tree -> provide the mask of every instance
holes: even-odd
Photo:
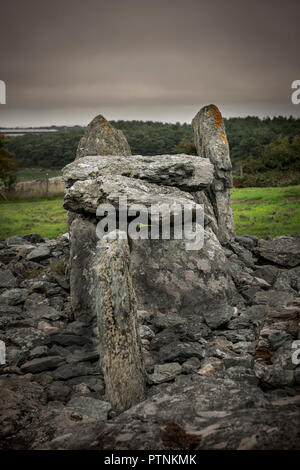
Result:
[[[6,146],[8,142],[3,135],[0,135],[0,186],[9,187],[16,181],[16,175],[17,167],[15,159],[13,158],[13,154],[7,150]]]
[[[177,145],[175,145],[173,149],[173,153],[178,154],[184,154],[193,155],[197,155],[197,151],[194,143],[188,139],[187,138],[183,138]]]

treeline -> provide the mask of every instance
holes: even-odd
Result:
[[[246,175],[255,174],[262,172],[298,171],[293,162],[295,158],[299,157],[299,146],[296,137],[300,135],[300,119],[280,117],[261,119],[257,117],[224,119],[230,148],[231,157],[236,174],[236,184],[247,184]],[[57,133],[37,135],[26,135],[12,138],[8,148],[15,156],[19,167],[61,168],[74,159],[78,143],[84,131],[83,127],[77,126],[73,127],[56,127]],[[195,154],[195,148],[193,144],[193,132],[190,124],[175,124],[146,121],[120,121],[110,121],[115,127],[123,131],[134,154],[148,155],[182,153]],[[267,167],[272,164],[272,168]]]

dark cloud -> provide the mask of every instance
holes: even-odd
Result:
[[[5,80],[7,85],[7,105],[0,107],[0,124],[18,124],[64,122],[84,123],[98,111],[106,113],[108,118],[132,118],[174,120],[189,120],[200,106],[212,102],[222,106],[226,114],[299,114],[299,106],[291,105],[291,81],[300,79],[299,60],[299,34],[300,2],[292,0],[285,2],[278,0],[159,0],[110,0],[53,0],[49,2],[30,0],[11,0],[2,4],[0,37],[1,51],[0,79]]]

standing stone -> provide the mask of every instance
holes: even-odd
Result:
[[[132,154],[128,143],[122,131],[114,128],[102,115],[98,115],[90,122],[84,134],[79,143],[76,155],[76,159],[87,156],[100,155],[98,156],[111,155],[117,155],[128,156]]]
[[[207,194],[213,205],[218,223],[218,237],[220,241],[224,241],[232,239],[235,235],[233,217],[230,199],[230,189],[232,186],[232,167],[229,154],[229,148],[223,118],[218,108],[214,105],[210,105],[202,108],[193,119],[192,124],[194,132],[194,139],[197,152],[199,156],[208,158],[214,166],[215,174],[215,179],[210,189]]]
[[[87,219],[78,218],[72,222],[71,233],[70,268],[70,280],[71,304],[74,315],[77,320],[88,320],[94,312],[94,301],[93,284],[91,281],[91,267],[93,263],[97,241],[95,225]]]
[[[94,274],[96,309],[99,330],[100,362],[103,371],[106,387],[106,399],[112,406],[115,411],[121,412],[142,401],[144,397],[146,379],[140,339],[138,333],[136,315],[137,310],[135,293],[132,284],[129,268],[130,253],[127,238],[120,238],[126,234],[117,230],[117,239],[112,238],[116,232],[112,232],[97,243],[95,261],[93,270]]]
[[[78,145],[75,160],[87,156],[92,156],[96,155],[98,156],[111,155],[130,156],[131,152],[130,147],[122,131],[114,128],[102,115],[97,115],[89,124],[85,132]],[[69,210],[68,215],[68,230],[70,234],[72,222],[79,216]]]

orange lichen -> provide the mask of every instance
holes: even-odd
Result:
[[[227,139],[224,133],[221,131],[220,134],[221,137],[225,144],[226,142],[227,144]]]
[[[210,114],[214,113],[213,114],[214,120],[218,128],[219,128],[222,126],[223,122],[222,116],[218,108],[214,105],[213,104],[207,112]],[[223,141],[223,142],[227,144],[227,139],[224,133],[225,132],[220,131],[220,135]]]
[[[218,108],[214,105],[212,105],[208,111],[209,114],[213,113],[214,119],[215,122],[218,128],[221,127],[221,126],[223,122],[222,116]]]

